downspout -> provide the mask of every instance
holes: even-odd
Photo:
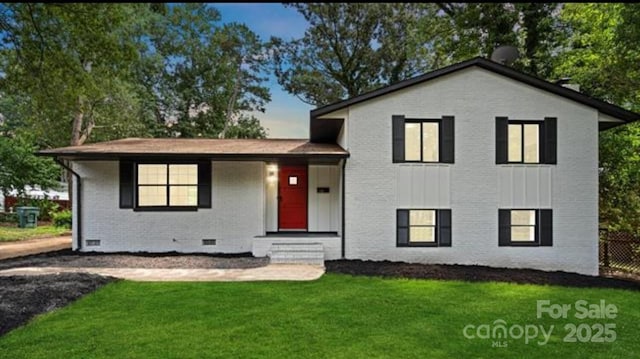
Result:
[[[56,157],[55,156],[54,161],[71,173],[76,179],[77,184],[74,193],[77,197],[75,209],[77,214],[77,221],[76,225],[77,237],[77,248],[79,251],[82,247],[82,220],[81,188],[81,179],[80,175],[67,165]]]
[[[345,180],[346,158],[344,158],[342,166],[342,200],[341,207],[342,205],[341,215],[342,219],[341,240],[341,259],[345,259],[345,197],[345,184],[346,186]]]

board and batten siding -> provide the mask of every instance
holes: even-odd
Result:
[[[441,208],[445,209],[450,208],[450,166],[444,164],[440,165],[436,164],[420,164],[404,163],[396,166],[397,200],[398,208]]]
[[[477,67],[472,67],[348,107],[345,126],[349,129],[343,142],[351,154],[346,166],[346,230],[345,235],[346,257],[352,259],[389,260],[430,263],[466,264],[568,271],[594,275],[598,273],[598,111],[586,106]],[[403,115],[409,118],[440,118],[446,115],[455,116],[455,160],[453,164],[414,164],[392,163],[392,115]],[[532,119],[557,118],[557,165],[495,165],[495,118],[505,115],[511,119]],[[452,212],[452,246],[445,248],[396,248],[396,209],[401,208],[444,208],[448,206]],[[551,208],[553,212],[553,247],[498,247],[498,209],[522,207]],[[337,116],[327,113],[326,118]]]
[[[119,165],[117,161],[80,161],[74,163],[73,168],[82,176],[82,225],[83,251],[94,251],[109,252],[126,251],[165,252],[169,251],[188,252],[251,252],[253,236],[264,234],[264,210],[265,206],[264,181],[264,162],[212,162],[212,208],[200,208],[196,211],[171,211],[153,212],[119,208]],[[216,239],[216,245],[202,246],[202,239]],[[86,240],[100,240],[100,246],[86,246]]]
[[[308,165],[308,230],[311,232],[339,232],[340,228],[340,223],[339,210],[340,206],[339,199],[339,167],[326,165]],[[320,193],[317,190],[319,187],[328,188],[330,192]]]
[[[498,165],[498,183],[499,207],[504,209],[515,208],[552,208],[553,196],[553,178],[554,166],[546,165]]]

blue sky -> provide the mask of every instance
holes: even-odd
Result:
[[[268,40],[272,36],[280,37],[286,40],[302,37],[308,25],[305,19],[294,9],[286,7],[279,3],[212,3],[211,5],[220,11],[222,22],[237,22],[245,24],[264,40]],[[257,113],[253,114],[261,121],[263,127],[268,128],[268,138],[308,138],[308,128],[309,112],[313,107],[284,91],[277,82],[275,76],[270,75],[267,85],[271,91],[272,101],[267,104],[265,113]]]

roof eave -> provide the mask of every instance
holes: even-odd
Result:
[[[409,79],[348,99],[315,109],[310,112],[310,117],[313,119],[356,104],[384,95],[455,72],[472,66],[476,66],[555,94],[575,101],[597,109],[601,112],[620,119],[627,123],[639,120],[640,114],[632,112],[615,105],[593,98],[584,94],[559,85],[554,84],[527,74],[518,71],[511,68],[480,57],[477,57],[472,59],[452,65]]]
[[[133,153],[129,152],[125,153],[107,152],[54,152],[45,150],[37,153],[38,156],[52,157],[77,161],[80,160],[109,160],[132,159],[199,159],[222,160],[257,160],[288,159],[344,159],[350,156],[349,152],[339,153],[284,153],[272,154],[274,153],[256,154],[228,153],[224,154],[188,153]]]

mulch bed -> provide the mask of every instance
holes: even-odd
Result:
[[[0,277],[0,336],[15,328],[24,324],[37,315],[62,307],[95,290],[118,279],[89,274],[75,273],[64,273],[51,275],[29,276],[16,276]]]
[[[269,259],[265,257],[259,258],[253,257],[250,253],[228,254],[187,254],[174,252],[166,253],[108,253],[86,252],[75,252],[70,249],[4,260],[0,261],[0,270],[4,269],[22,267],[100,267],[133,268],[180,268],[184,269],[197,268],[223,269],[254,268],[265,266],[269,263]]]
[[[600,276],[589,276],[559,271],[550,272],[528,269],[496,268],[484,266],[468,265],[449,265],[419,264],[385,261],[334,260],[324,262],[327,272],[357,275],[444,280],[458,280],[476,282],[492,281],[518,283],[522,284],[555,285],[574,287],[589,287],[640,290],[640,283],[629,280],[608,278]]]

